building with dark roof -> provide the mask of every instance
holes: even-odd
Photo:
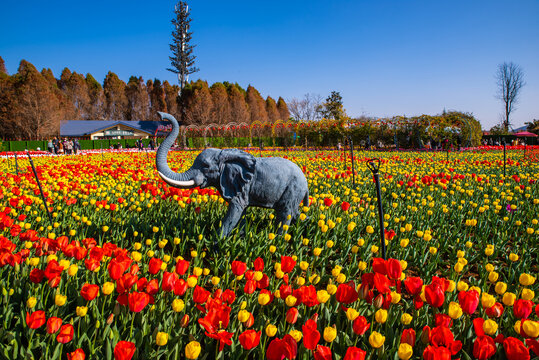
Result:
[[[73,137],[92,140],[101,139],[143,139],[155,136],[163,136],[172,129],[169,121],[128,121],[106,120],[67,120],[61,122],[60,129],[60,137]]]

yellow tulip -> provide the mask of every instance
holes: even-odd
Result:
[[[167,344],[168,342],[169,334],[164,332],[158,332],[156,336],[156,344],[159,346],[163,346]]]
[[[271,298],[269,294],[265,293],[259,293],[258,299],[258,303],[263,306],[268,304],[270,302]]]
[[[329,343],[333,342],[337,335],[337,332],[335,327],[334,326],[332,327],[327,327],[324,329],[323,336],[324,340]]]
[[[448,315],[453,319],[457,319],[461,317],[463,313],[462,309],[458,303],[454,302],[450,302],[448,311]]]
[[[269,324],[266,327],[265,332],[268,337],[272,337],[276,335],[277,331],[277,327],[275,325]]]
[[[299,330],[291,330],[289,333],[294,339],[296,342],[297,344],[300,340],[301,341],[303,335],[301,331]]]
[[[183,300],[181,299],[174,299],[172,303],[172,309],[176,312],[180,312],[184,309],[185,305]]]
[[[200,354],[201,350],[201,346],[199,342],[195,341],[191,341],[186,345],[185,350],[185,357],[188,359],[197,359]]]
[[[55,303],[57,306],[61,306],[65,305],[65,304],[67,300],[67,296],[59,294],[58,293],[55,297]]]
[[[27,299],[26,306],[31,309],[34,308],[37,303],[37,299],[35,297],[31,297]]]
[[[355,320],[359,315],[359,312],[356,310],[352,308],[348,308],[346,312],[346,314],[347,318],[351,321]]]
[[[516,295],[514,293],[510,292],[505,292],[507,293],[504,293],[502,300],[505,305],[508,306],[512,306],[514,303],[516,299]]]
[[[76,312],[77,316],[82,317],[86,316],[88,309],[87,307],[83,306],[77,306],[76,308]]]
[[[494,321],[490,319],[487,320],[483,322],[483,329],[486,334],[490,335],[494,335],[497,331],[498,327],[498,324]]]
[[[401,323],[405,325],[409,325],[412,321],[413,319],[412,315],[411,315],[407,313],[403,313],[401,317]]]
[[[401,343],[399,346],[398,352],[397,352],[399,359],[403,360],[407,360],[411,358],[413,354],[413,350],[412,346],[407,343]]]
[[[377,349],[384,345],[385,340],[385,336],[384,336],[379,333],[375,331],[373,331],[369,337],[369,342],[372,347]]]
[[[387,320],[388,314],[387,315],[387,310],[383,309],[378,309],[375,314],[375,318],[376,322],[384,324]]]

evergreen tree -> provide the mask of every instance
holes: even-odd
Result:
[[[346,116],[342,101],[342,97],[339,92],[335,91],[331,91],[333,92],[328,97],[320,110],[322,117],[326,119],[342,120]]]
[[[127,98],[125,94],[125,90],[126,84],[121,80],[118,77],[115,73],[109,71],[104,81],[103,87],[105,98],[105,117],[110,120],[124,120],[127,109]]]
[[[192,38],[192,33],[190,30],[189,32],[191,19],[187,3],[183,1],[179,1],[175,7],[175,17],[172,21],[174,28],[172,35],[173,38],[170,47],[172,54],[169,58],[171,62],[171,68],[167,68],[167,70],[177,74],[180,87],[179,96],[188,80],[188,75],[200,70],[194,66],[196,56],[192,55],[195,45],[189,45]]]

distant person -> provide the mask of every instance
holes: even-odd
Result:
[[[151,150],[155,150],[155,144],[154,139],[150,139],[149,146]]]
[[[59,148],[59,142],[57,138],[55,137],[54,136],[53,142],[53,146],[54,154],[58,154]]]
[[[80,144],[77,138],[75,138],[73,143],[73,147],[75,155],[79,154],[78,153],[81,149]]]
[[[52,139],[49,139],[47,144],[47,148],[49,153],[53,153],[54,151],[54,147]]]

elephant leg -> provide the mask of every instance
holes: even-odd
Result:
[[[291,221],[291,214],[286,208],[284,209],[275,209],[276,213],[275,220],[275,224],[277,228],[277,233],[280,234],[282,233],[283,224],[289,226]]]
[[[221,238],[228,236],[230,233],[238,223],[245,211],[245,207],[231,202],[229,204],[228,210],[225,216],[222,221],[221,234]]]

